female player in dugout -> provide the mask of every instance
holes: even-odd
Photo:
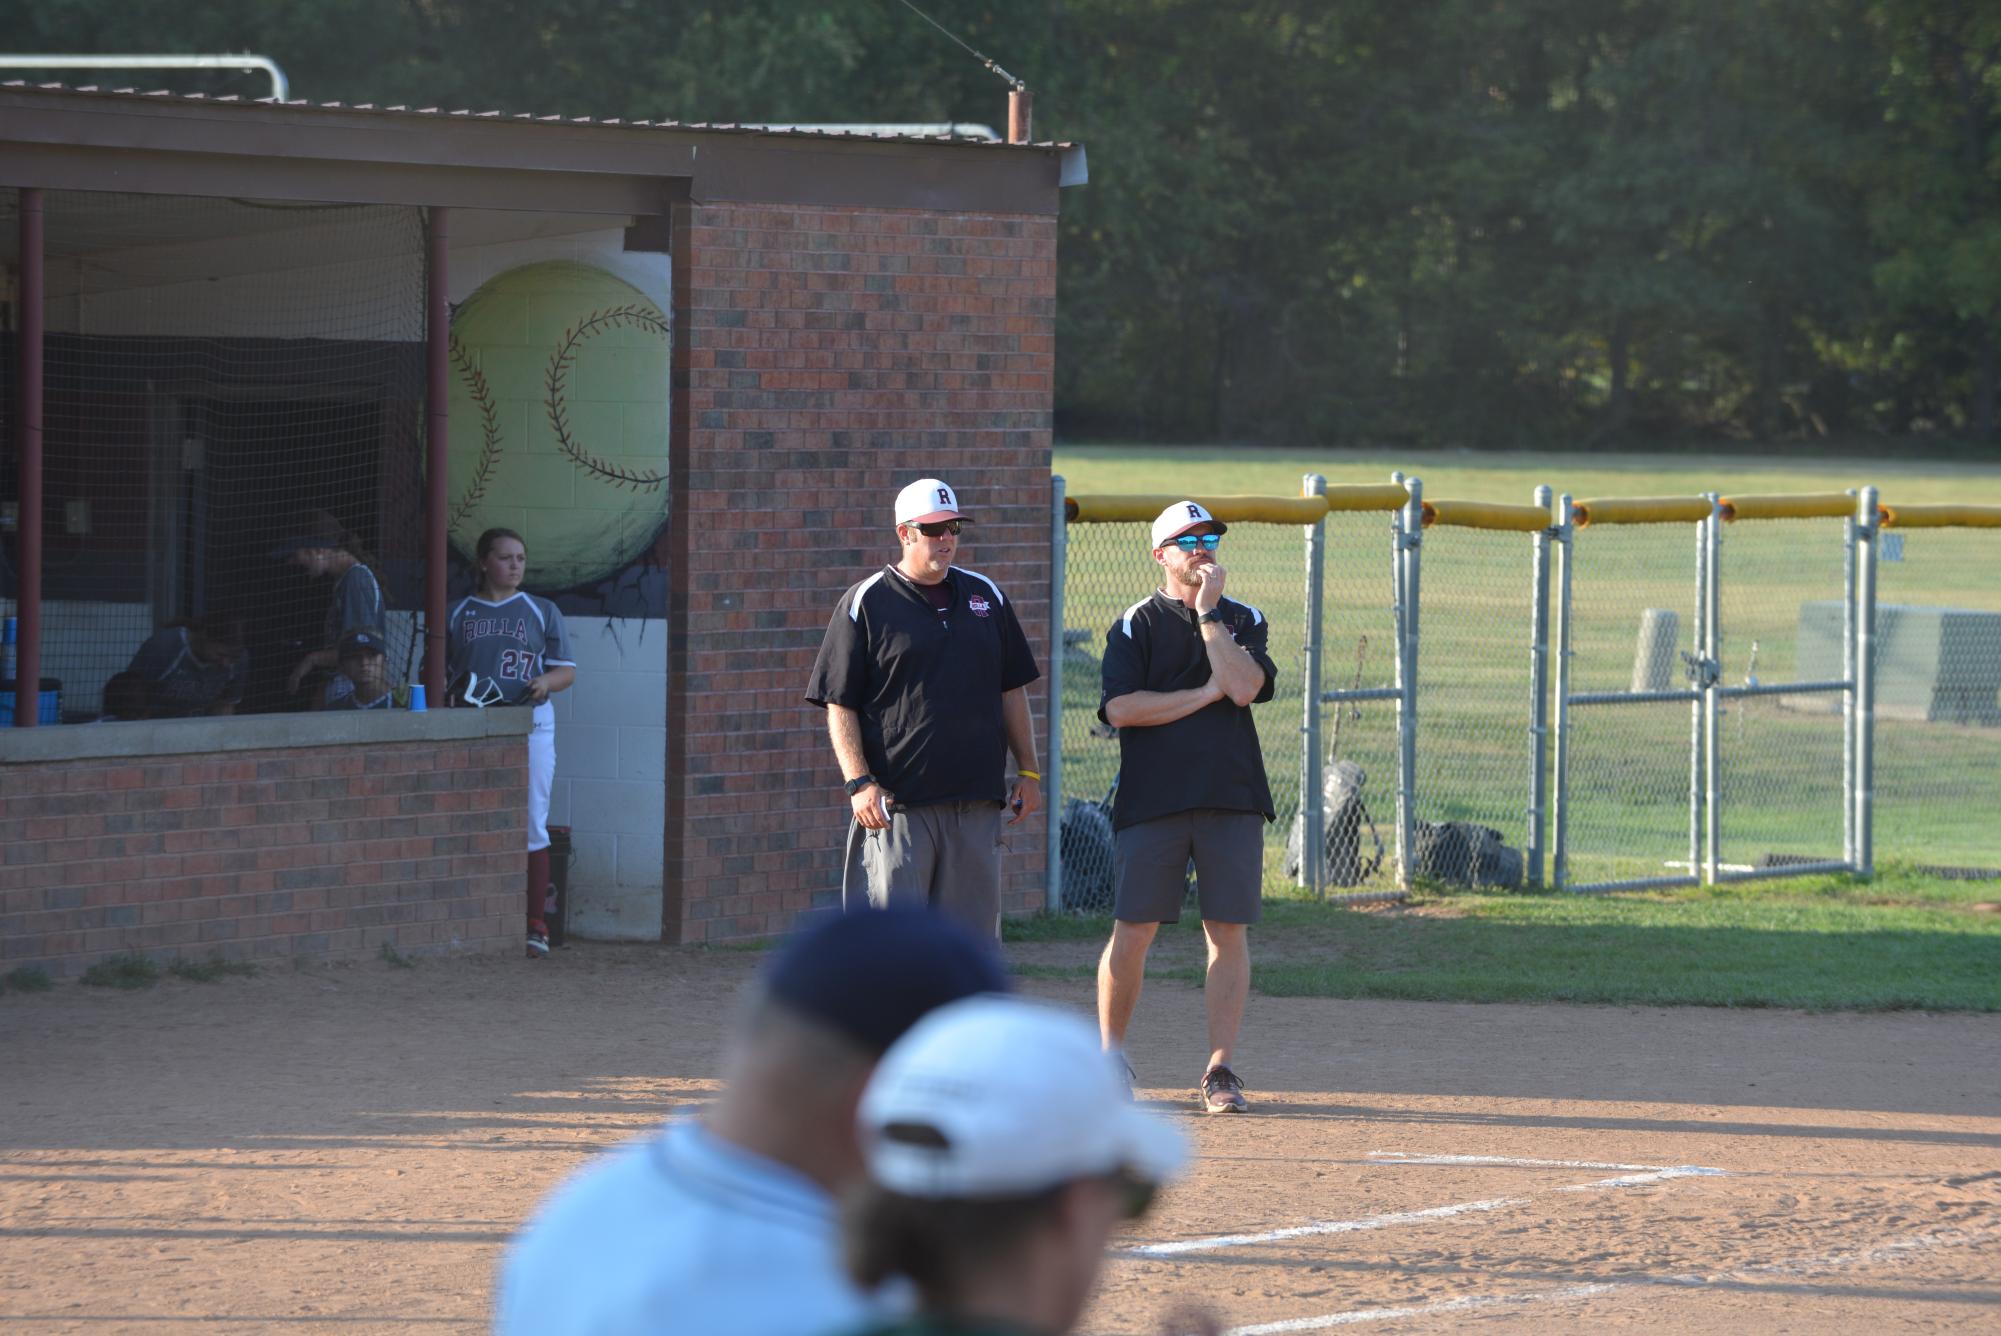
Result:
[[[512,529],[490,528],[481,534],[476,545],[477,590],[454,606],[446,620],[448,674],[452,685],[448,705],[532,705],[535,715],[529,737],[527,860],[527,954],[531,959],[548,955],[545,912],[550,880],[548,817],[556,753],[552,694],[568,689],[575,681],[575,663],[562,616],[552,601],[522,591],[527,559],[524,539]]]

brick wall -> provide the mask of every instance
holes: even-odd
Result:
[[[962,540],[960,562],[993,577],[1009,595],[1045,670],[1048,645],[1050,454],[1053,405],[1056,219],[1048,216],[685,205],[676,216],[672,615],[669,662],[665,939],[676,942],[781,933],[801,911],[836,904],[847,811],[821,713],[801,700],[808,670],[841,590],[895,555],[891,499],[905,481],[932,474],[950,481],[978,523]],[[1042,903],[1045,826],[1037,817],[1012,838],[1003,908],[1015,913]],[[1041,732],[1042,695],[1030,687]]]
[[[406,955],[522,948],[526,749],[518,735],[69,760],[11,760],[0,772],[0,970],[27,964],[70,975],[112,954],[135,950],[158,959],[341,959],[375,955],[385,942]],[[266,721],[188,721],[171,725],[123,725],[33,730],[49,742],[105,730],[246,727]],[[401,714],[383,725],[424,719]]]

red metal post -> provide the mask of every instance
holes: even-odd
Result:
[[[19,190],[19,231],[21,312],[19,357],[21,454],[19,462],[18,635],[13,720],[15,727],[33,727],[38,723],[40,708],[41,595],[43,544],[43,456],[45,287],[43,191],[30,187]]]
[[[426,314],[427,414],[425,515],[426,567],[424,620],[426,636],[422,675],[428,699],[434,709],[444,704],[446,661],[447,489],[449,361],[448,245],[449,239],[449,209],[435,206],[429,210]]]

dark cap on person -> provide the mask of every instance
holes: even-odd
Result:
[[[979,939],[942,914],[926,909],[874,909],[843,915],[793,938],[771,961],[764,974],[767,994],[789,1009],[834,1028],[878,1055],[925,1015],[946,1003],[981,994],[1010,992],[1012,986],[993,943]]]
[[[374,628],[353,628],[346,632],[338,643],[337,653],[341,655],[365,652],[380,654],[386,653],[386,646],[381,632]]]

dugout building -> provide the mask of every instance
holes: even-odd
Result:
[[[840,590],[894,553],[889,504],[900,483],[929,472],[949,478],[980,521],[965,556],[1008,589],[1046,667],[1057,203],[1084,170],[1075,146],[194,97],[10,82],[0,90],[0,608],[23,624],[13,726],[0,730],[0,971],[31,964],[65,975],[114,953],[312,959],[520,947],[527,711],[308,712],[287,677],[322,635],[331,586],[277,556],[309,512],[336,523],[381,581],[394,677],[441,686],[426,630],[469,584],[472,538],[494,524],[525,534],[532,591],[556,599],[573,635],[579,684],[557,698],[559,759],[551,820],[572,830],[569,926],[577,936],[693,942],[770,935],[836,900],[846,811],[820,713],[801,701],[807,671]],[[94,722],[120,706],[105,688],[156,631],[235,621],[245,654],[234,714]],[[1010,854],[1009,909],[1041,903],[1043,839]]]

